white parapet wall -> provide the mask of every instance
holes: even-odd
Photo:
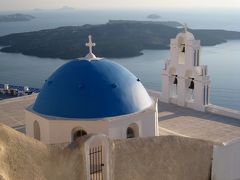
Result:
[[[219,106],[211,104],[205,106],[205,111],[211,113],[218,115],[227,117],[236,119],[240,120],[240,111],[238,110],[236,110],[232,109]],[[147,90],[150,95],[151,96],[159,99],[160,102],[164,102],[162,100],[162,93],[160,91],[156,91],[148,89],[149,90]],[[190,102],[189,105],[190,107]],[[172,100],[174,100],[173,98]]]
[[[0,101],[0,104],[5,104],[15,102],[22,101],[26,99],[26,100],[29,99],[33,98],[34,100],[36,98],[38,94],[36,93],[34,93],[30,95],[21,96],[12,98],[6,99]]]
[[[154,97],[160,99],[162,93],[160,91],[150,90],[152,89],[147,89],[147,91],[151,97]]]
[[[240,111],[227,108],[214,105],[209,105],[207,106],[206,107],[206,112],[208,112],[219,115],[232,118],[239,119],[240,121]]]
[[[213,153],[212,172],[212,180],[240,180],[240,154],[239,156],[240,148],[240,138],[226,144],[220,145],[214,145]]]

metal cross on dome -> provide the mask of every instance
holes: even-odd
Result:
[[[96,47],[96,43],[93,43],[92,40],[92,36],[90,35],[88,36],[89,42],[85,44],[87,45],[85,46],[89,47],[89,53],[92,54],[92,49],[95,45]]]

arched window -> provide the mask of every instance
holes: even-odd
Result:
[[[87,132],[84,130],[80,128],[76,128],[78,129],[73,129],[72,134],[72,141],[75,141],[76,139],[85,135],[87,135]]]
[[[128,127],[127,130],[127,138],[134,138],[135,137],[134,130],[130,127]]]
[[[126,134],[127,138],[132,138],[139,137],[139,128],[137,124],[135,123],[131,124],[127,129],[127,130]]]
[[[38,140],[40,140],[40,126],[38,122],[36,121],[34,121],[33,126],[34,134],[34,138]]]

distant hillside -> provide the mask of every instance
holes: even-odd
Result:
[[[160,15],[156,14],[151,14],[146,17],[149,19],[160,19],[162,17]]]
[[[128,20],[109,20],[109,22],[107,23],[112,24],[117,24],[115,23],[120,24],[141,24],[139,23],[144,24],[156,24],[163,25],[167,26],[174,27],[174,28],[182,26],[182,24],[176,21],[144,21]]]
[[[0,15],[0,23],[3,22],[12,22],[25,21],[29,21],[33,19],[35,19],[35,17],[30,15],[22,14],[13,14],[9,15]]]
[[[102,57],[114,58],[129,57],[141,55],[141,51],[144,49],[169,49],[170,38],[176,38],[177,33],[183,30],[158,23],[151,23],[153,22],[146,23],[146,21],[140,22],[134,21],[134,23],[124,22],[118,22],[118,23],[110,21],[110,23],[98,25],[90,25],[76,26],[62,27],[55,29],[44,30],[33,32],[13,34],[1,37],[0,38],[0,46],[8,46],[0,50],[3,52],[16,53],[20,53],[33,56],[68,59],[76,58],[85,56],[88,52],[88,50],[85,46],[85,42],[88,41],[88,36],[89,34],[93,35],[93,40],[98,45],[94,48],[94,52],[97,56]],[[225,42],[231,39],[240,39],[240,32],[217,30],[197,30],[189,29],[195,35],[196,39],[200,39],[202,45],[214,45]]]
[[[73,8],[68,6],[64,6],[61,8],[57,10],[64,11],[72,11],[76,9]]]

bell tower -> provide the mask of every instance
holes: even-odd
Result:
[[[188,31],[185,24],[184,31],[178,34],[175,39],[171,39],[170,46],[170,59],[166,61],[165,66],[162,73],[162,92],[160,100],[164,102],[176,104],[180,106],[184,106],[190,108],[200,111],[205,111],[205,106],[209,104],[209,95],[210,79],[207,73],[207,65],[200,65],[200,40],[195,40],[193,34]]]

